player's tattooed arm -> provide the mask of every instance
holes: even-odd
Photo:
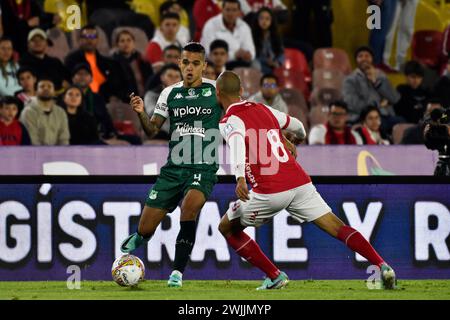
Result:
[[[133,93],[130,96],[130,104],[133,108],[133,110],[137,113],[143,129],[146,134],[150,138],[154,137],[159,131],[161,127],[165,120],[164,118],[153,115],[151,119],[145,111],[144,103],[141,97],[137,96]]]

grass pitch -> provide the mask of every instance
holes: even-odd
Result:
[[[201,300],[345,300],[398,300],[411,299],[450,300],[450,280],[400,280],[396,290],[369,290],[363,280],[304,280],[290,281],[289,286],[281,290],[265,291],[256,291],[255,288],[260,285],[261,281],[205,281],[185,280],[182,288],[168,288],[165,281],[147,280],[135,288],[124,288],[119,286],[112,281],[82,281],[80,290],[69,290],[65,282],[48,281],[38,282],[0,282],[0,300],[7,300],[101,300],[105,299],[136,300],[186,300],[190,299]]]

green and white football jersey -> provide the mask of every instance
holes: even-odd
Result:
[[[203,78],[201,86],[188,88],[183,86],[183,81],[168,87],[163,90],[160,95],[155,108],[154,114],[170,120],[170,135],[168,164],[189,168],[202,169],[217,171],[218,167],[217,152],[217,147],[221,139],[218,128],[218,124],[222,115],[222,110],[216,99],[215,81]]]

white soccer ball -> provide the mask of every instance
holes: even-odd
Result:
[[[129,287],[132,286],[136,286],[140,281],[144,280],[145,272],[145,267],[142,261],[137,257],[128,253],[117,258],[114,262],[112,266],[112,277],[115,282],[121,286]]]

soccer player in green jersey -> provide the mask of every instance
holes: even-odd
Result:
[[[218,125],[222,112],[216,98],[215,87],[215,81],[202,78],[202,73],[206,67],[205,50],[199,43],[189,43],[183,49],[179,64],[184,80],[168,87],[162,91],[156,105],[154,115],[150,118],[145,112],[143,100],[139,97],[132,94],[130,104],[138,115],[143,128],[149,137],[155,136],[165,121],[170,119],[170,131],[169,154],[167,163],[161,168],[160,175],[153,187],[149,192],[139,223],[138,231],[125,239],[121,246],[121,252],[129,253],[150,239],[165,216],[176,208],[181,200],[180,230],[176,241],[174,266],[168,282],[169,287],[182,287],[182,277],[195,241],[196,227],[196,219],[217,181],[216,173],[218,169],[217,152],[217,147],[220,140]]]

